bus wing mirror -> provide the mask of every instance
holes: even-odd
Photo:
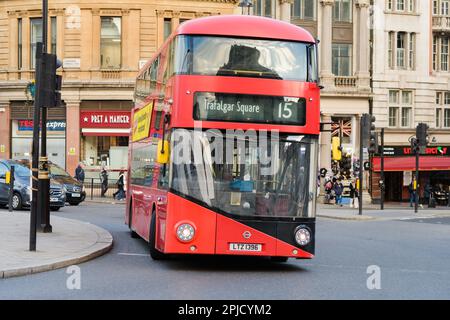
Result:
[[[161,164],[167,164],[169,161],[169,156],[170,152],[169,147],[169,142],[166,140],[161,140],[158,142],[157,151],[157,162]]]

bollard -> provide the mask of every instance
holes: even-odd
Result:
[[[93,200],[93,189],[94,185],[93,187],[94,183],[94,178],[91,178],[91,200]]]
[[[6,183],[9,184],[9,193],[8,208],[9,212],[12,212],[13,210],[12,206],[14,191],[14,176],[15,168],[12,164],[9,172],[7,172]]]

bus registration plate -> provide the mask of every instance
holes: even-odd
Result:
[[[242,243],[229,243],[229,250],[232,251],[244,251],[261,252],[262,250],[262,244],[258,244]]]

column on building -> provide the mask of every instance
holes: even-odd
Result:
[[[321,123],[329,123],[324,126],[324,131],[320,135],[320,169],[324,168],[331,172],[331,131],[329,131],[331,128],[331,121],[332,123],[331,115],[327,114],[322,114],[321,119]]]
[[[92,69],[97,70],[99,70],[101,66],[100,55],[100,41],[92,41],[92,48],[91,52],[92,56]],[[95,38],[96,36],[100,37],[101,31],[101,22],[100,11],[98,10],[92,10],[92,34]]]
[[[324,130],[320,134],[319,147],[320,145],[319,156],[319,170],[323,168],[327,170],[327,175],[332,175],[331,166],[331,131],[329,131],[331,128],[331,124],[326,124],[328,125],[324,125]],[[321,123],[331,123],[331,114],[321,114]],[[321,179],[320,188],[320,195],[324,195],[324,179]]]
[[[16,14],[10,13],[9,18],[9,49],[10,47],[12,52],[17,52],[18,44],[18,15]],[[10,72],[13,71],[18,70],[18,54],[10,54],[9,57],[9,69],[10,73],[9,75],[9,79],[14,80],[18,78],[18,74],[16,73]]]
[[[72,174],[74,171],[80,159],[80,101],[65,101],[66,105],[66,167],[66,171]]]
[[[280,20],[291,23],[290,22],[291,20],[291,5],[293,4],[294,0],[279,0],[280,6]]]
[[[368,91],[370,90],[369,55],[370,57],[369,34],[369,0],[358,0],[356,4],[357,11],[358,15],[358,21],[359,25],[357,27],[358,33],[357,44],[358,48],[357,55],[357,67],[358,87],[359,90]]]
[[[10,104],[7,100],[6,102],[0,101],[0,123],[2,124],[0,127],[0,159],[6,159],[10,158],[11,153],[10,152],[10,125],[11,121],[10,120]]]
[[[164,10],[158,10],[156,11],[157,21],[157,48],[158,48],[163,44],[164,40],[164,14],[165,14]]]
[[[320,2],[322,7],[321,32],[321,37],[319,46],[320,58],[320,67],[321,69],[320,73],[321,83],[325,88],[325,90],[333,90],[334,86],[334,76],[332,72],[332,16],[334,0],[321,0]]]

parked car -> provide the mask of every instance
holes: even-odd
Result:
[[[73,206],[78,205],[86,199],[86,193],[83,184],[74,178],[62,168],[49,160],[49,172],[51,179],[63,185],[66,198],[66,202]],[[30,162],[28,159],[23,159],[18,161],[29,167]]]
[[[56,181],[60,183],[64,186],[66,194],[66,200],[70,205],[74,206],[78,205],[85,200],[86,196],[86,191],[85,193],[84,187],[82,183],[78,181],[70,175],[63,169],[57,165],[49,161],[49,169],[51,178]]]
[[[30,207],[31,203],[31,171],[28,166],[21,162],[13,160],[0,160],[0,206],[4,206],[8,205],[9,199],[9,184],[6,183],[6,172],[10,171],[13,165],[15,170],[14,177],[14,192],[12,200],[12,209],[17,210]],[[65,206],[66,198],[64,187],[61,183],[52,179],[50,181],[50,210],[56,211]]]

